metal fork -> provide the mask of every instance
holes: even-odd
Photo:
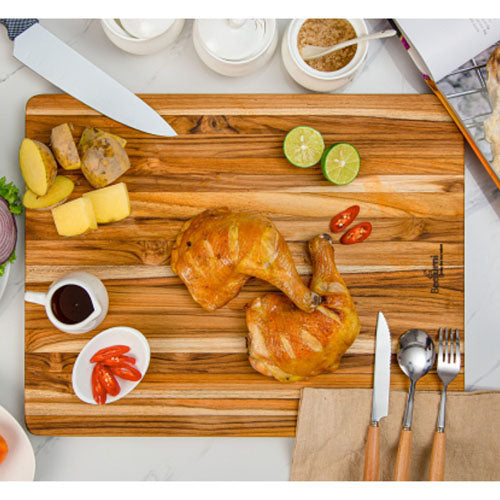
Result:
[[[429,478],[430,481],[444,481],[445,456],[445,430],[446,402],[447,388],[450,382],[455,379],[460,370],[461,362],[459,333],[458,329],[444,328],[439,328],[439,345],[438,350],[437,373],[443,384],[441,399],[437,423],[437,428],[434,437],[431,455]]]

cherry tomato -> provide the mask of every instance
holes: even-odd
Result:
[[[372,230],[372,226],[370,222],[364,222],[355,226],[348,231],[341,237],[340,242],[347,245],[352,244],[359,243],[365,240],[371,234]]]
[[[115,356],[119,356],[126,353],[126,352],[130,351],[130,347],[123,345],[114,345],[100,350],[95,353],[90,360],[91,363],[97,362],[101,362],[108,358]]]
[[[8,451],[8,447],[7,443],[4,438],[0,435],[0,463],[2,463],[7,455]]]
[[[120,386],[118,382],[108,367],[98,362],[96,365],[97,375],[100,381],[104,387],[107,393],[112,396],[117,396],[120,391]]]
[[[101,405],[105,404],[107,397],[106,389],[104,387],[98,375],[98,365],[95,365],[93,370],[91,379],[92,385],[92,389],[93,397],[97,404]]]
[[[332,218],[330,225],[330,228],[332,232],[336,233],[340,232],[353,222],[359,213],[360,209],[359,205],[354,205],[341,212]]]
[[[108,358],[105,359],[102,363],[107,366],[111,366],[118,365],[124,363],[132,364],[133,366],[136,362],[136,360],[134,357],[123,355],[119,355],[121,356],[115,356]]]
[[[142,376],[139,370],[132,366],[125,363],[123,363],[118,365],[114,365],[109,367],[112,373],[116,376],[126,380],[136,381],[140,380]]]

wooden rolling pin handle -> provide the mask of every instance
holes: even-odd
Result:
[[[403,429],[401,433],[397,454],[396,461],[395,473],[394,478],[395,481],[408,481],[410,476],[411,453],[412,449],[412,431],[408,429]]]
[[[380,444],[380,435],[378,423],[369,426],[365,452],[365,456],[363,480],[366,481],[378,481],[379,479]]]
[[[430,463],[429,481],[444,481],[445,459],[445,432],[436,431],[434,435],[433,445],[432,447]]]

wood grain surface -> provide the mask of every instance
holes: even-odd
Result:
[[[462,135],[433,95],[143,95],[144,100],[161,113],[179,134],[176,138],[156,138],[118,124],[66,95],[43,95],[32,98],[26,105],[26,136],[48,143],[51,127],[67,121],[73,123],[77,138],[85,126],[95,126],[125,137],[132,167],[121,179],[128,184],[132,207],[132,216],[83,237],[65,238],[57,236],[50,212],[26,210],[26,290],[45,291],[52,281],[66,272],[82,268],[103,279],[110,296],[109,314],[96,331],[81,335],[68,335],[53,328],[41,306],[25,304],[25,408],[28,430],[42,435],[233,436],[294,436],[301,387],[371,387],[373,374],[374,330],[378,311],[383,311],[390,325],[395,353],[399,336],[408,328],[422,328],[434,336],[440,326],[464,329],[464,151]],[[319,376],[305,382],[284,384],[256,373],[247,362],[244,305],[273,287],[253,278],[229,305],[209,314],[201,309],[169,267],[171,244],[184,221],[207,208],[219,206],[260,211],[270,217],[287,240],[299,272],[307,281],[311,270],[305,242],[317,234],[327,232],[331,217],[354,203],[361,206],[359,221],[369,220],[374,230],[367,242],[352,246],[336,245],[336,262],[355,300],[362,325],[361,333],[336,373]],[[70,376],[76,356],[89,339],[102,330],[119,324],[138,328],[149,339],[152,355],[149,371],[136,389],[120,401],[100,407],[83,403],[73,393]],[[324,179],[318,166],[303,170],[290,165],[282,154],[282,141],[288,130],[297,125],[310,125],[322,132],[326,143],[350,142],[359,150],[362,164],[358,178],[348,186],[336,187]],[[80,172],[63,172],[77,183],[72,199],[91,189]],[[391,387],[408,388],[408,379],[400,372],[393,354]],[[441,384],[434,370],[419,382],[417,389],[438,389]],[[463,390],[463,369],[449,389]]]

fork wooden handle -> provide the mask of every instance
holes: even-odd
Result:
[[[365,452],[365,456],[363,480],[366,481],[378,481],[379,479],[380,442],[380,433],[378,425],[370,425],[368,432]]]
[[[394,478],[395,481],[408,481],[410,476],[411,453],[412,449],[412,431],[410,430],[403,429],[401,433],[400,439],[397,452],[396,463]]]
[[[429,481],[444,481],[445,457],[445,433],[436,431],[434,437],[432,449],[431,454],[429,476]]]

